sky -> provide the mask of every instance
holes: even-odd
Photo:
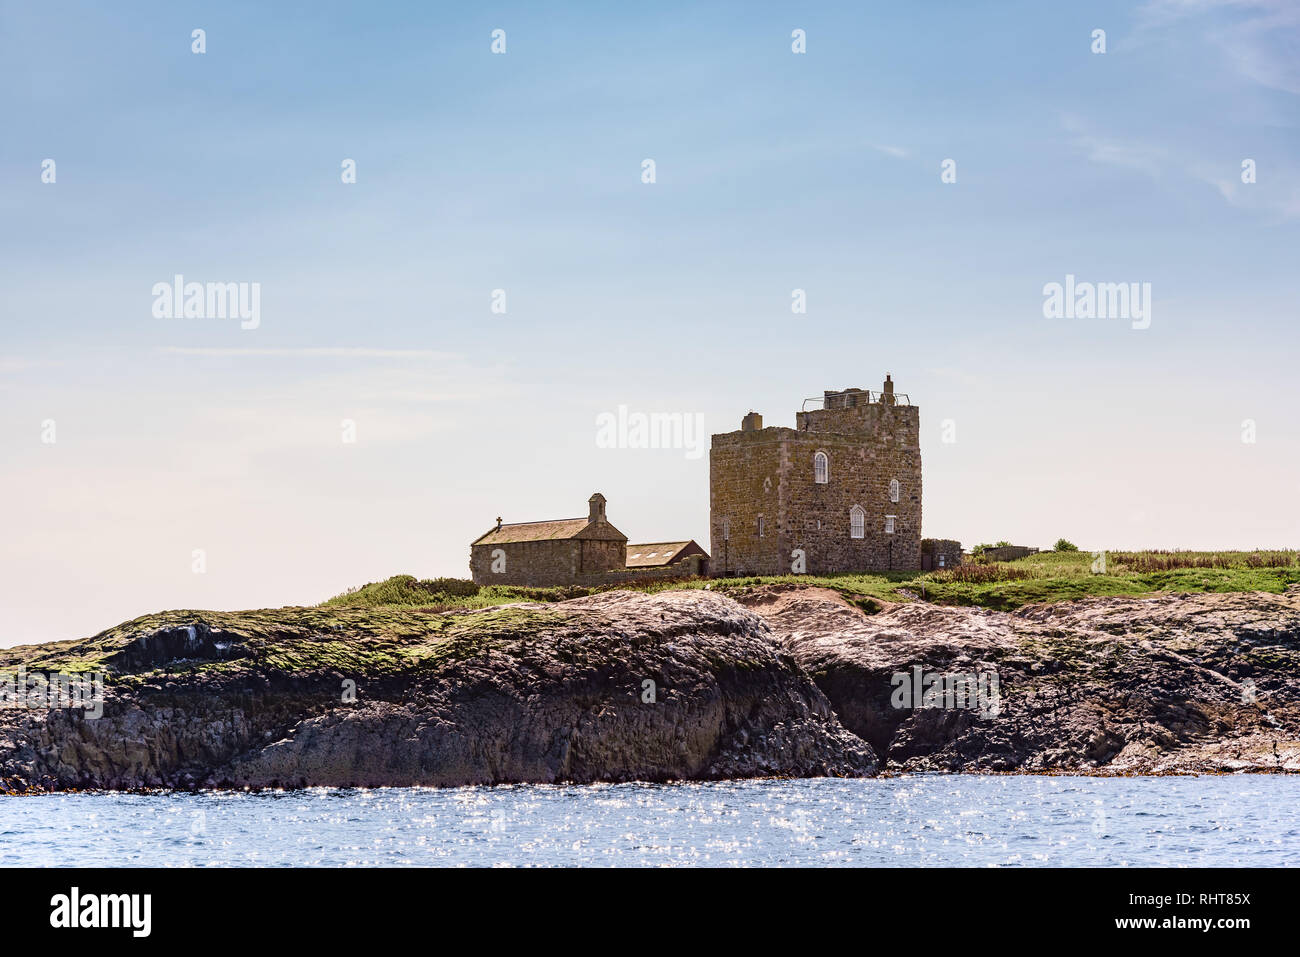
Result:
[[[708,539],[708,457],[697,448],[639,448],[598,438],[602,415],[663,413],[729,432],[751,408],[788,427],[805,398],[848,387],[879,389],[887,373],[921,410],[925,536],[1048,546],[1063,535],[1086,549],[1300,546],[1300,292],[1300,6],[1284,0],[1161,0],[1147,3],[495,4],[234,3],[0,4],[0,502],[0,646],[83,636],[166,607],[229,609],[307,604],[393,574],[467,577],[470,542],[494,523],[581,516],[596,489],[629,540]],[[1068,280],[1150,289],[1147,319],[1045,316],[1046,288]],[[157,289],[180,275],[193,282],[258,284],[256,320],[165,313]]]

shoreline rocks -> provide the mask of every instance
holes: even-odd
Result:
[[[394,643],[399,660],[381,673],[266,667],[272,649],[210,622],[195,629],[235,643],[200,662],[172,625],[130,636],[112,660],[143,663],[135,681],[112,681],[102,718],[91,721],[72,711],[0,711],[0,778],[27,782],[28,789],[465,785],[872,774],[877,766],[872,750],[838,724],[825,697],[774,639],[762,619],[730,600],[708,592],[649,595],[614,591],[553,606],[511,606],[438,618],[443,634],[411,634]],[[176,646],[187,670],[175,671],[143,651]],[[347,702],[348,682],[355,682],[356,700]],[[291,644],[285,660],[302,660]]]
[[[867,614],[831,590],[794,586],[758,586],[729,598],[713,591],[607,592],[554,604],[523,604],[452,613],[402,609],[291,608],[239,613],[171,612],[135,620],[87,640],[0,650],[0,670],[103,669],[107,675],[103,717],[92,721],[76,710],[0,709],[0,791],[376,786],[695,780],[922,772],[1140,774],[1300,771],[1300,587],[1281,595],[1254,593],[1087,599],[1004,612],[912,602]],[[898,676],[925,673],[997,675],[997,713],[962,707],[899,707]]]
[[[888,606],[877,615],[864,615],[835,595],[760,591],[742,600],[760,613],[828,697],[844,726],[872,744],[887,771],[912,771],[1142,774],[1300,771],[1300,589],[1293,587],[1286,594],[1248,593],[1174,595],[1140,598],[1097,598],[1028,606],[1012,612],[911,603]],[[891,678],[918,667],[943,674],[997,674],[997,715],[982,716],[974,709],[893,707]]]

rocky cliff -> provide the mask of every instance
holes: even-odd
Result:
[[[0,672],[106,671],[103,717],[72,709],[0,709],[0,789],[430,785],[519,782],[659,780],[767,776],[868,775],[882,770],[1132,772],[1300,771],[1300,592],[1089,599],[1002,612],[913,602],[866,613],[825,589],[763,586],[726,597],[709,591],[611,592],[554,604],[522,604],[461,613],[381,609],[293,608],[241,613],[171,612],[135,620],[87,640],[0,650]],[[907,696],[902,675],[918,687],[930,676],[968,676],[980,695]]]
[[[867,616],[831,591],[802,589],[756,589],[740,599],[764,616],[774,633],[824,692],[844,726],[870,744],[885,768],[892,770],[1079,772],[1122,774],[1251,771],[1300,771],[1300,587],[1283,594],[1249,593],[1170,595],[1147,598],[1096,598],[1027,606],[1012,613],[914,602],[890,605],[878,614]],[[918,667],[927,675],[997,675],[998,701],[983,715],[977,707],[894,707],[895,675],[914,675]]]
[[[619,591],[553,605],[516,605],[454,615],[401,611],[294,609],[246,613],[171,613],[133,622],[85,642],[11,649],[0,668],[111,668],[103,716],[95,720],[76,710],[0,710],[0,780],[13,790],[85,788],[442,785],[514,782],[574,782],[867,774],[876,770],[872,750],[837,722],[825,697],[754,612],[710,592],[676,592],[652,596]]]

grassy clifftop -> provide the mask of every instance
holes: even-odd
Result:
[[[0,708],[0,790],[167,787],[391,786],[872,773],[882,758],[913,770],[1093,770],[1117,773],[1222,770],[1295,770],[1300,764],[1294,684],[1300,592],[1281,593],[1300,580],[1296,553],[1115,553],[1094,571],[1092,554],[1053,554],[927,573],[682,581],[646,586],[657,595],[609,593],[558,606],[586,588],[523,589],[399,576],[349,591],[316,606],[228,612],[179,610],[143,616],[87,639],[0,650],[0,672],[104,671],[103,716],[83,721],[76,708]],[[950,720],[924,708],[898,709],[891,701],[892,676],[920,661],[945,673],[998,669],[1005,708],[998,721]],[[1115,596],[1112,600],[1040,605],[1009,614],[954,606],[997,608],[1088,596]],[[1238,592],[1131,600],[1163,592]],[[659,687],[655,702],[640,697],[647,676]]]
[[[1105,552],[1104,567],[1091,552],[1045,552],[1011,562],[971,564],[948,570],[823,576],[800,575],[681,581],[618,586],[648,592],[686,588],[707,588],[725,593],[763,584],[782,583],[831,588],[861,604],[923,600],[939,604],[976,606],[1009,610],[1035,602],[1067,600],[1093,596],[1136,596],[1166,593],[1242,592],[1257,591],[1280,593],[1300,580],[1300,551],[1211,552]],[[507,586],[479,587],[460,579],[419,580],[406,574],[355,589],[325,601],[321,606],[350,608],[409,607],[440,611],[478,608],[515,601],[557,601],[593,593],[599,589],[576,587],[530,588]]]
[[[892,601],[926,600],[937,604],[974,606],[1010,610],[1029,604],[1101,596],[1137,596],[1170,593],[1241,592],[1257,591],[1280,593],[1300,581],[1300,552],[1144,552],[1104,552],[1104,564],[1090,552],[1046,552],[1009,562],[964,565],[957,568],[925,573],[894,573],[882,575],[844,575],[812,580],[807,576],[788,576],[778,580],[823,585],[851,595]]]
[[[550,603],[591,594],[599,589],[576,587],[530,588],[510,586],[479,586],[462,579],[420,580],[406,574],[347,591],[316,606],[230,612],[175,610],[142,616],[86,639],[10,648],[0,654],[0,669],[90,671],[117,664],[139,634],[160,629],[184,629],[197,621],[251,653],[250,659],[212,660],[200,666],[214,672],[236,671],[254,663],[296,671],[321,668],[358,669],[375,674],[398,671],[415,664],[436,645],[446,650],[462,646],[457,637],[477,642],[486,627],[509,625],[504,619],[542,615],[541,611],[511,610],[483,618],[441,614],[522,602]],[[1027,604],[1100,596],[1141,596],[1165,593],[1260,592],[1280,593],[1300,581],[1300,552],[1108,552],[1104,573],[1094,573],[1092,552],[1044,553],[1005,563],[974,564],[936,572],[698,579],[622,587],[645,592],[703,588],[737,596],[753,587],[772,583],[830,588],[868,611],[878,610],[881,603],[924,601],[937,604],[1012,610]]]
[[[205,673],[214,677],[233,676],[248,671],[295,673],[331,671],[375,677],[398,674],[458,656],[468,656],[489,642],[539,630],[564,618],[551,609],[509,608],[474,616],[437,614],[435,609],[390,603],[336,607],[327,603],[316,607],[289,607],[230,612],[203,610],[173,610],[141,616],[90,637],[0,649],[0,675],[18,670],[71,673],[110,670],[119,676],[146,675],[158,669]],[[397,597],[392,590],[377,593],[386,598]],[[152,636],[144,646],[142,636]]]

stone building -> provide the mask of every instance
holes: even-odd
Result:
[[[820,400],[806,400],[794,427],[764,427],[761,415],[751,412],[743,418],[740,430],[713,436],[710,457],[711,570],[714,576],[763,575],[921,569],[922,472],[919,444],[919,411],[887,376],[880,393],[855,388],[825,392]]]
[[[471,544],[471,576],[479,584],[549,585],[573,583],[579,576],[624,568],[627,537],[606,519],[604,496],[597,492],[590,497],[588,517],[580,518],[505,524],[498,517],[496,527],[486,532]]]
[[[538,586],[577,584],[596,585],[648,579],[664,579],[708,574],[708,554],[691,540],[629,547],[627,537],[606,519],[606,498],[597,491],[590,498],[588,516],[580,518],[505,524],[498,517],[497,524],[471,543],[470,569],[473,581],[483,586],[492,584]]]
[[[684,541],[637,544],[629,544],[626,548],[626,566],[630,569],[666,567],[694,559],[697,570],[695,574],[708,575],[708,553],[693,540]]]

